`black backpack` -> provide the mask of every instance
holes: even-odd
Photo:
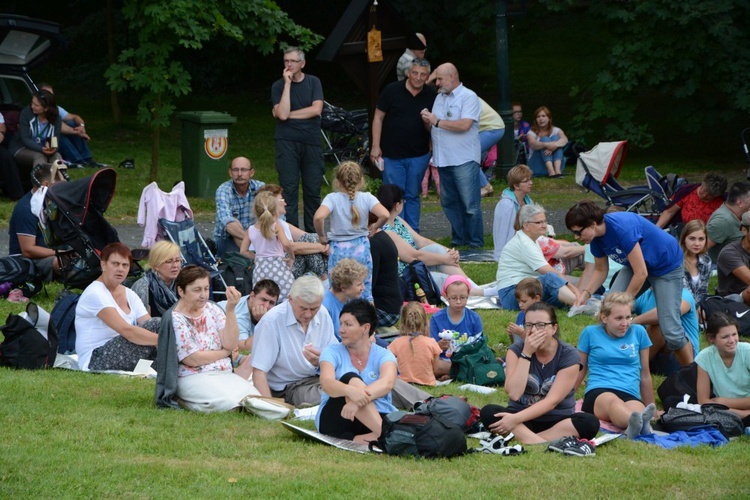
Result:
[[[240,292],[242,296],[249,295],[253,288],[252,280],[253,276],[254,261],[238,252],[227,252],[221,259],[218,269],[224,281],[223,284],[219,277],[214,278],[212,282],[214,293],[219,295],[214,300],[226,300],[224,295],[225,289],[224,283],[228,286],[234,286]]]
[[[38,306],[34,302],[29,302],[26,307],[27,319],[15,314],[9,314],[5,325],[0,326],[4,339],[0,345],[0,365],[9,367],[27,369],[36,369],[54,366],[57,350],[57,334],[53,324],[48,325],[46,339],[36,328],[39,316]]]
[[[409,263],[400,276],[401,280],[402,293],[404,301],[418,301],[416,294],[414,285],[417,283],[424,292],[427,299],[428,303],[434,306],[438,306],[442,304],[440,290],[432,277],[430,271],[422,261],[416,260]]]
[[[736,301],[719,296],[718,295],[708,296],[701,301],[699,305],[702,312],[702,323],[705,325],[708,318],[715,312],[722,312],[733,318],[738,322],[740,335],[746,337],[750,336],[750,307],[743,302]]]
[[[719,404],[702,404],[701,409],[702,413],[698,413],[685,409],[673,407],[663,414],[659,422],[666,431],[671,432],[688,430],[696,427],[707,426],[712,426],[718,429],[724,436],[728,438],[742,435],[744,431],[743,423],[740,417],[730,411],[726,406]]]
[[[435,415],[445,419],[457,425],[466,433],[472,433],[477,431],[480,423],[480,410],[476,407],[471,405],[464,399],[450,395],[444,395],[437,397],[431,397],[423,401],[415,403],[413,411],[417,414]]]
[[[410,456],[429,458],[448,458],[464,454],[467,450],[466,436],[460,426],[436,415],[411,413],[403,411],[396,411],[386,415],[383,419],[381,436],[378,440],[370,443],[370,450],[391,455]]]
[[[0,284],[8,282],[12,283],[14,288],[20,288],[25,296],[30,298],[35,295],[43,288],[45,277],[41,275],[34,262],[30,259],[20,256],[9,256],[0,258]]]
[[[683,401],[685,395],[689,396],[688,403],[694,404],[698,404],[697,393],[697,364],[694,362],[673,372],[666,378],[658,388],[657,392],[661,400],[665,411]],[[710,397],[714,397],[713,389],[711,390]]]
[[[76,336],[75,321],[76,307],[81,295],[64,289],[58,296],[50,314],[50,321],[56,328],[58,340],[58,345],[57,349],[60,354],[70,354],[75,352]]]

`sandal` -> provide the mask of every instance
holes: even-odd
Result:
[[[480,440],[480,447],[474,450],[478,452],[498,454],[505,456],[512,456],[519,455],[525,452],[524,447],[520,444],[509,446],[510,441],[514,438],[514,434],[511,432],[506,436],[498,435],[490,440]]]

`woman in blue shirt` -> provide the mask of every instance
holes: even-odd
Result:
[[[601,324],[586,326],[579,337],[578,346],[583,367],[578,377],[577,386],[582,382],[588,369],[588,379],[582,408],[583,412],[592,413],[599,419],[609,421],[620,428],[626,428],[627,437],[631,439],[643,434],[651,434],[650,421],[655,411],[653,385],[649,368],[649,349],[651,342],[644,327],[632,324],[633,299],[630,295],[620,292],[610,292],[602,302],[599,317]]]
[[[573,206],[566,215],[566,226],[582,243],[590,243],[590,249],[595,259],[594,273],[587,285],[580,293],[576,305],[584,305],[591,296],[592,290],[597,290],[605,280],[608,270],[608,258],[624,266],[610,287],[611,291],[624,291],[635,298],[647,280],[653,289],[656,300],[658,319],[667,348],[674,353],[681,366],[685,366],[693,362],[693,348],[680,320],[681,295],[683,283],[683,254],[676,239],[640,215],[628,212],[617,212],[605,214],[593,201],[582,201]]]
[[[341,344],[330,345],[321,353],[320,362],[321,403],[316,418],[316,427],[320,433],[365,443],[380,438],[382,424],[382,416],[396,410],[391,401],[390,393],[395,384],[397,373],[397,360],[391,352],[373,343],[370,338],[377,327],[377,315],[374,305],[364,299],[354,299],[343,306],[340,316],[340,326]]]

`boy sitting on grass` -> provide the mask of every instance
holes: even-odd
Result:
[[[531,304],[542,301],[543,285],[535,278],[526,278],[518,283],[514,292],[520,311],[515,322],[508,325],[506,330],[512,344],[523,340],[524,336],[524,332],[525,312]]]
[[[445,280],[442,290],[442,295],[448,302],[448,307],[439,311],[432,316],[430,323],[430,336],[437,341],[442,352],[439,360],[435,367],[435,376],[440,380],[448,380],[451,366],[450,356],[463,345],[470,343],[481,338],[483,334],[483,326],[480,316],[475,312],[465,307],[471,290],[471,284],[465,276],[457,275],[451,275]]]

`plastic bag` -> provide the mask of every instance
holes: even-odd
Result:
[[[601,304],[601,299],[595,297],[591,297],[586,304],[579,306],[572,306],[569,311],[567,315],[568,317],[572,317],[579,314],[584,314],[596,317],[598,315]]]

